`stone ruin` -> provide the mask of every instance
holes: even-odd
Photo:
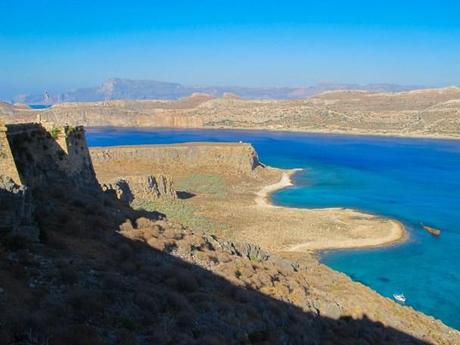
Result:
[[[32,240],[38,240],[39,231],[33,220],[33,205],[32,196],[34,189],[41,187],[47,188],[54,184],[64,185],[71,183],[82,189],[99,189],[87,145],[83,127],[57,126],[50,123],[5,124],[0,122],[0,234],[7,232],[12,232]]]

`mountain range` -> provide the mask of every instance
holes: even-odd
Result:
[[[66,102],[84,102],[114,100],[129,100],[162,99],[174,100],[182,97],[186,97],[196,93],[206,93],[214,97],[220,97],[229,93],[248,99],[299,99],[311,97],[326,91],[347,90],[359,90],[375,92],[399,92],[425,88],[427,87],[414,85],[405,86],[394,84],[369,84],[365,85],[322,82],[312,86],[298,87],[269,87],[209,86],[188,86],[177,83],[148,80],[135,80],[114,78],[106,81],[98,86],[53,93],[44,92],[40,94],[24,94],[16,96],[13,102],[18,103],[48,105]]]

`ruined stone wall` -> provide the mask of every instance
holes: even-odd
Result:
[[[39,234],[39,229],[35,226],[33,218],[33,212],[34,208],[30,191],[26,186],[16,184],[10,177],[0,175],[0,235],[4,232],[12,232],[32,240],[38,240]]]
[[[7,137],[7,128],[4,124],[0,122],[0,175],[7,176],[11,178],[15,183],[20,184],[21,182],[12,153],[10,147]]]
[[[8,125],[6,134],[13,159],[16,165],[21,183],[31,187],[37,187],[50,182],[63,183],[71,183],[83,186],[97,185],[86,141],[83,127],[56,127],[51,124],[44,124],[32,123],[30,124],[16,124]]]
[[[34,222],[33,210],[35,206],[33,200],[34,191],[48,193],[58,189],[52,186],[61,187],[61,191],[70,185],[85,189],[99,190],[86,141],[83,127],[56,127],[52,124],[32,123],[16,124],[0,125],[0,233],[6,231],[15,233],[33,240],[38,240],[38,228]]]

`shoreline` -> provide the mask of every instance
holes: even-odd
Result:
[[[384,138],[432,140],[460,141],[460,135],[421,134],[413,133],[400,134],[391,132],[387,133],[372,132],[337,130],[330,130],[326,129],[322,130],[306,129],[281,128],[245,127],[212,127],[208,126],[196,127],[179,127],[145,126],[116,126],[108,124],[109,125],[93,126],[85,126],[87,129],[92,130],[116,128],[123,129],[152,130],[160,130],[164,129],[175,130],[215,130],[254,131],[278,133],[297,134],[315,134],[320,135],[343,136],[368,137]]]
[[[391,222],[391,228],[389,233],[382,237],[378,238],[347,239],[345,240],[327,240],[323,242],[311,243],[308,242],[292,245],[284,251],[288,252],[296,252],[301,253],[307,251],[321,252],[328,251],[348,249],[358,249],[385,247],[401,243],[409,239],[409,234],[402,223],[394,219],[377,216],[381,219]],[[270,195],[275,192],[294,185],[292,181],[292,176],[297,172],[304,169],[292,169],[283,172],[280,181],[264,187],[256,193],[256,207],[263,208],[271,208],[293,210],[306,210],[303,208],[288,207],[273,205],[270,199]],[[322,208],[322,210],[346,210],[354,212],[365,213],[361,211],[347,208]]]

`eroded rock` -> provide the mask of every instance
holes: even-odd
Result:
[[[156,176],[148,175],[146,176],[130,176],[120,177],[114,180],[102,184],[103,191],[115,193],[116,197],[123,202],[130,203],[136,199],[145,200],[156,200],[162,198],[166,198],[173,199],[177,198],[176,191],[174,187],[174,182],[170,176],[160,175]]]

